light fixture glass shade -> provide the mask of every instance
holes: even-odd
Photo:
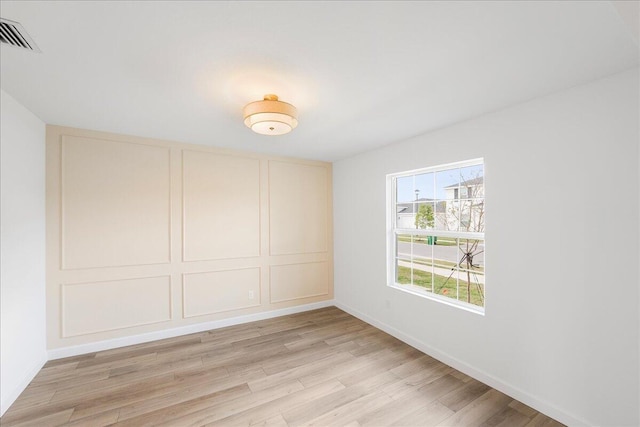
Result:
[[[254,132],[265,135],[280,135],[288,133],[297,126],[297,109],[292,105],[278,100],[278,96],[269,94],[265,96],[263,101],[252,102],[244,107],[244,122],[247,127],[251,128]]]

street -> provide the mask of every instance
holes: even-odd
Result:
[[[459,250],[457,246],[429,245],[421,242],[413,244],[413,251],[414,257],[431,258],[447,261],[454,263],[459,262],[463,255],[462,250]],[[411,253],[411,243],[399,241],[398,244],[398,256],[409,258]],[[479,244],[475,251],[478,254],[473,257],[473,265],[480,265],[484,266],[484,244]],[[463,245],[460,249],[465,249]]]

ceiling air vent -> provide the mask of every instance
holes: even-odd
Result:
[[[37,52],[41,52],[40,50],[32,39],[27,33],[20,23],[9,20],[8,19],[0,18],[0,42],[4,44]]]

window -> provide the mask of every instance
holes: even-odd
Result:
[[[388,255],[388,284],[393,287],[476,312],[484,313],[485,293],[485,236],[484,164],[482,158],[468,161],[394,174],[387,175],[388,221],[387,239]]]

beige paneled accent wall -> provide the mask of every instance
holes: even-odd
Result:
[[[118,338],[333,299],[331,165],[327,163],[279,157],[77,129],[47,126],[47,296],[48,348],[54,349]]]

